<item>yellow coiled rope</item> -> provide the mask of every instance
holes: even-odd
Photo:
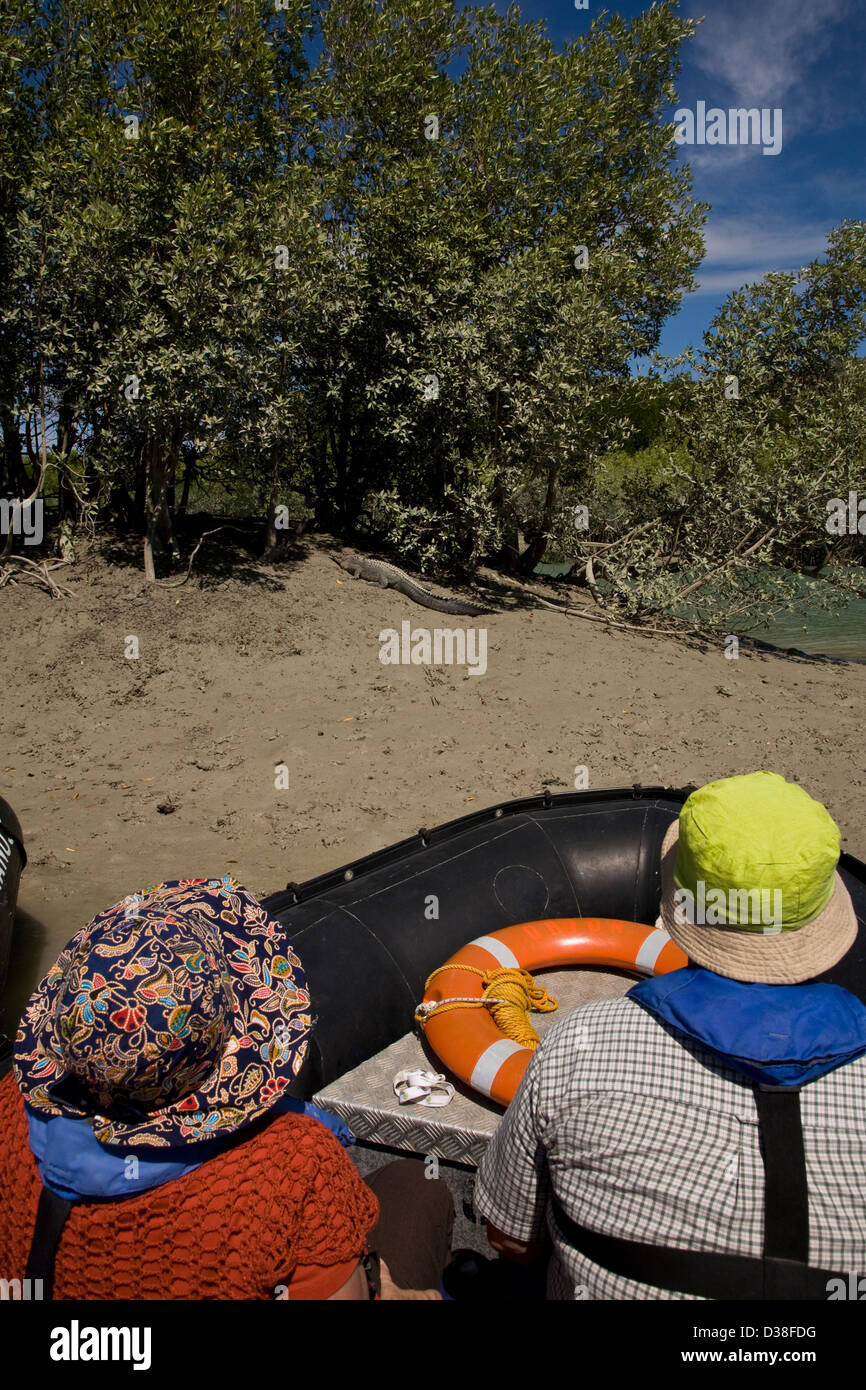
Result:
[[[487,1007],[499,1029],[504,1035],[530,1050],[535,1050],[540,1040],[529,1019],[530,1011],[547,1012],[555,1010],[559,1002],[550,997],[545,989],[537,985],[529,972],[523,969],[504,968],[487,971],[467,964],[456,963],[435,969],[425,982],[425,993],[436,975],[445,969],[452,970],[457,969],[469,971],[481,977],[484,987],[484,995],[478,998],[455,998],[420,1006],[414,1017],[423,1022],[432,1014],[470,1007]]]

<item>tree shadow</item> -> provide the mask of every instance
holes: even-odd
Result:
[[[493,571],[486,567],[483,576],[478,577],[478,595],[500,604],[500,612],[515,609],[531,610],[534,606],[538,606],[538,597],[522,586],[533,581],[531,575],[525,578],[510,575],[500,571]],[[564,596],[561,601],[565,608],[567,600]]]
[[[309,554],[309,543],[306,537],[288,535],[273,558],[263,559],[266,533],[263,520],[220,516],[206,512],[198,512],[176,521],[175,533],[181,553],[181,563],[172,564],[168,555],[162,554],[155,557],[158,587],[179,589],[188,585],[194,588],[211,590],[230,580],[272,592],[281,592],[285,587],[282,577],[291,573]],[[107,538],[102,547],[103,556],[109,564],[142,570],[142,543],[140,537],[116,533]],[[150,590],[142,573],[142,588]],[[190,565],[189,579],[181,583]]]

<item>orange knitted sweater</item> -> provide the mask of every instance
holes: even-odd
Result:
[[[281,1114],[249,1137],[184,1176],[130,1198],[75,1204],[65,1225],[56,1256],[54,1299],[220,1299],[327,1298],[345,1283],[366,1247],[366,1238],[378,1216],[378,1204],[335,1137],[323,1124],[303,1114]],[[29,1145],[25,1106],[11,1072],[0,1084],[0,1277],[23,1280],[42,1182]]]

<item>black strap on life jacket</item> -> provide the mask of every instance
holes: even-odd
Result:
[[[35,1224],[24,1279],[42,1281],[41,1297],[49,1300],[52,1296],[56,1253],[62,1231],[73,1204],[59,1196],[43,1185],[40,1193]],[[6,1037],[0,1034],[0,1080],[11,1069],[13,1058],[13,1046]]]
[[[765,1174],[763,1263],[764,1267],[764,1298],[770,1300],[808,1300],[809,1246],[808,1189],[800,1105],[800,1093],[798,1089],[759,1085],[756,1089],[760,1142]],[[826,1301],[827,1292],[825,1279],[819,1296]]]
[[[12,1067],[14,1051],[12,1042],[3,1034],[0,1034],[0,1081]]]
[[[841,1273],[808,1266],[809,1236],[808,1194],[799,1089],[758,1085],[756,1090],[760,1143],[765,1172],[764,1227],[763,1257],[758,1258],[661,1246],[605,1235],[572,1220],[555,1197],[552,1201],[555,1219],[569,1244],[593,1262],[620,1276],[661,1289],[716,1300],[786,1300],[825,1301],[829,1279],[844,1277]]]
[[[42,1298],[52,1299],[56,1254],[63,1228],[73,1204],[43,1186],[40,1194],[34,1230],[25,1273],[25,1279],[42,1280]]]

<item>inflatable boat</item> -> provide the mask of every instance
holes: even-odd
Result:
[[[634,788],[538,795],[495,806],[430,829],[348,865],[268,897],[263,904],[282,923],[307,972],[316,1021],[310,1050],[299,1080],[298,1093],[308,1099],[411,1033],[428,975],[474,938],[541,918],[605,918],[652,925],[659,914],[660,854],[664,834],[692,789]],[[820,979],[842,985],[866,1000],[866,864],[846,853],[838,868],[850,892],[861,928],[849,953]]]
[[[692,790],[637,786],[593,792],[546,793],[497,805],[443,824],[303,883],[291,883],[262,903],[283,925],[307,972],[316,1023],[307,1058],[293,1091],[308,1100],[418,1029],[414,1020],[429,975],[474,938],[542,918],[603,918],[652,925],[659,911],[660,853],[665,831]],[[20,824],[10,806],[0,797],[0,985],[5,978],[19,878],[26,861]],[[861,930],[848,955],[820,979],[843,985],[866,1001],[866,863],[845,852],[838,867],[852,897]]]
[[[26,863],[26,856],[20,823],[10,805],[0,796],[0,996],[4,988],[8,969],[15,908],[21,871]]]

